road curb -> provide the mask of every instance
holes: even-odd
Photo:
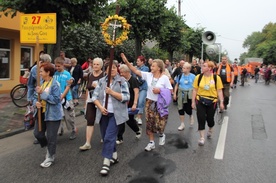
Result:
[[[23,127],[15,130],[14,130],[6,132],[4,132],[0,133],[0,139],[1,139],[15,135],[26,131]]]

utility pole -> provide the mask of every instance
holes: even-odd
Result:
[[[181,14],[181,0],[178,0],[178,15],[180,18]]]

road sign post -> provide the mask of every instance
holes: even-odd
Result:
[[[55,44],[56,42],[56,14],[54,13],[45,13],[41,14],[25,14],[21,15],[20,20],[20,42],[23,43],[36,43],[36,48],[35,55],[38,56],[37,63],[37,86],[40,86],[39,59],[39,44],[42,43]],[[41,119],[41,109],[39,108],[37,112],[38,120],[38,128],[40,132],[42,130]],[[40,94],[38,94],[38,102],[40,102]]]

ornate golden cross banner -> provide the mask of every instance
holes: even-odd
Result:
[[[120,44],[127,39],[128,39],[127,34],[129,33],[130,25],[129,25],[124,17],[119,16],[119,6],[117,3],[116,8],[116,14],[113,16],[109,16],[109,17],[105,19],[105,22],[101,24],[102,29],[102,33],[104,37],[106,43],[111,46],[110,53],[110,61],[108,71],[108,78],[107,87],[111,86],[110,85],[111,77],[111,73],[114,57],[114,52],[115,46]],[[116,37],[116,31],[119,27],[120,28],[122,29],[122,34],[121,32],[120,36]],[[105,108],[107,109],[109,95],[107,93],[106,95],[105,104]],[[108,28],[111,27],[112,31],[112,32],[111,36],[108,32]],[[110,23],[113,22],[115,23]]]

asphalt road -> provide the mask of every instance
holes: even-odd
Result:
[[[77,125],[80,131],[76,140],[69,140],[69,132],[58,138],[56,158],[55,164],[48,168],[40,168],[40,164],[44,159],[46,150],[32,144],[33,140],[32,130],[0,140],[0,182],[6,183],[15,182],[94,182],[122,183],[126,182],[135,183],[181,183],[185,182],[206,183],[243,183],[248,182],[253,183],[257,182],[267,183],[276,182],[276,149],[275,144],[276,134],[275,111],[276,105],[275,84],[266,87],[263,83],[254,84],[252,80],[250,86],[240,87],[232,91],[231,101],[228,111],[224,113],[224,120],[221,125],[216,124],[213,138],[207,141],[203,147],[197,145],[198,136],[196,122],[193,127],[189,127],[187,117],[185,131],[178,132],[179,120],[176,106],[171,105],[169,118],[166,130],[166,142],[165,146],[159,146],[157,135],[155,140],[157,148],[151,152],[145,152],[144,147],[149,143],[145,133],[145,124],[143,124],[143,134],[139,142],[135,138],[135,134],[127,126],[123,144],[117,146],[118,151],[119,163],[111,167],[108,177],[103,177],[99,174],[102,164],[101,148],[99,126],[95,125],[95,131],[92,142],[92,149],[82,153],[78,149],[85,141],[85,129],[86,123],[82,115],[77,118]]]

